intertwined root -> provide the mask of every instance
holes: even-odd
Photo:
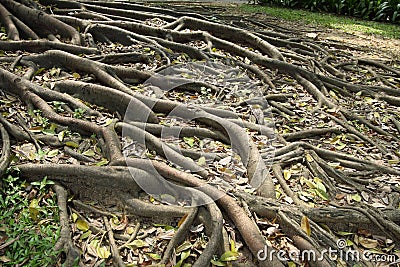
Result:
[[[353,56],[352,52],[334,48],[339,44],[307,38],[300,32],[269,25],[246,17],[214,17],[157,7],[120,2],[43,0],[39,2],[0,0],[1,23],[7,34],[0,43],[1,51],[0,85],[3,92],[0,126],[3,143],[0,171],[4,174],[8,166],[17,167],[20,176],[30,181],[39,180],[46,176],[58,183],[54,189],[58,196],[62,231],[56,248],[64,250],[66,265],[71,265],[79,255],[78,245],[86,254],[86,248],[68,214],[70,208],[75,215],[81,209],[80,220],[88,220],[90,212],[103,224],[101,229],[89,221],[91,231],[104,237],[100,240],[110,245],[113,264],[121,266],[132,261],[132,241],[140,236],[140,225],[127,237],[128,222],[123,228],[113,226],[110,213],[82,203],[79,199],[93,199],[104,205],[119,205],[121,220],[133,216],[140,219],[176,221],[183,217],[169,243],[159,248],[161,255],[139,260],[169,265],[179,260],[176,253],[180,245],[191,236],[202,234],[207,242],[194,250],[188,260],[195,266],[206,266],[230,249],[236,265],[284,266],[275,254],[266,260],[260,259],[260,251],[267,249],[294,251],[314,250],[323,260],[309,262],[315,266],[337,266],[337,262],[322,251],[337,246],[338,232],[351,232],[369,239],[365,231],[357,233],[357,229],[373,229],[388,240],[373,247],[380,250],[400,239],[398,206],[399,202],[399,135],[400,71],[396,62],[384,62]],[[81,265],[95,263],[98,258],[80,256]],[[75,195],[74,203],[68,204],[65,188]],[[361,250],[365,243],[360,242],[348,249]],[[206,228],[193,232],[193,227],[202,223]],[[72,225],[74,243],[69,232]],[[344,259],[351,265],[355,259]]]

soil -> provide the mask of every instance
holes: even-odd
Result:
[[[208,266],[211,260],[224,262],[237,259],[238,266],[285,266],[273,252],[267,262],[260,257],[260,252],[283,251],[292,256],[306,250],[321,253],[312,266],[336,266],[340,263],[322,252],[335,247],[344,248],[337,241],[352,242],[357,252],[371,249],[386,256],[399,250],[400,236],[398,209],[400,201],[400,113],[400,78],[398,40],[376,37],[285,21],[265,14],[243,12],[237,3],[216,1],[187,2],[167,1],[150,4],[162,7],[151,9],[125,3],[102,1],[59,1],[50,11],[67,15],[53,16],[44,12],[45,6],[20,8],[16,0],[1,0],[0,13],[16,16],[8,23],[6,42],[1,42],[3,54],[0,58],[0,112],[0,132],[3,144],[0,160],[0,174],[11,164],[20,178],[29,182],[40,182],[44,177],[60,184],[55,187],[60,213],[60,237],[53,250],[64,249],[62,266],[72,266],[78,256],[83,266],[115,265],[172,266],[189,263],[195,266]],[[23,21],[28,25],[22,29],[27,36],[14,31],[11,21]],[[47,39],[37,40],[36,33],[48,32]],[[353,259],[342,261],[347,266],[354,266]],[[6,247],[5,239],[0,235],[0,247]],[[366,258],[358,265],[371,266]],[[308,262],[295,262],[304,267]],[[177,136],[168,135],[178,129]],[[35,22],[42,15],[42,23]]]
[[[218,0],[220,1],[209,0],[205,1],[167,1],[167,6],[173,3],[174,7],[181,6],[182,9],[201,13],[207,10],[211,11],[222,16],[239,16],[245,18],[251,18],[259,21],[264,22],[268,25],[276,25],[299,37],[310,36],[322,42],[327,41],[333,42],[337,44],[337,48],[348,48],[354,52],[354,50],[358,51],[354,56],[372,59],[387,60],[400,60],[400,39],[391,38],[374,35],[369,35],[359,32],[348,33],[338,29],[334,29],[322,26],[310,25],[300,21],[294,22],[285,20],[263,13],[250,13],[242,11],[238,5],[250,2],[243,0]],[[159,2],[149,1],[144,2],[152,2],[158,6]],[[296,29],[295,33],[290,29]]]

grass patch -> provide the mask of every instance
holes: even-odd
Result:
[[[59,216],[57,202],[55,194],[50,190],[48,185],[53,183],[45,179],[40,182],[36,182],[29,184],[9,174],[8,177],[3,179],[0,194],[0,245],[6,246],[0,250],[0,266],[17,266],[19,265],[36,267],[43,266],[51,266],[58,253],[53,250],[55,244],[58,239],[60,230],[59,223]]]
[[[319,13],[303,10],[298,10],[279,7],[263,6],[257,6],[245,4],[240,6],[241,11],[253,13],[260,12],[279,18],[290,21],[295,21],[316,26],[322,26],[341,30],[347,33],[358,33],[370,35],[377,35],[385,37],[400,39],[400,35],[399,26],[386,23],[362,20],[360,19],[325,13]]]

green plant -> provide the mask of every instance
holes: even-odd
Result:
[[[49,266],[53,263],[59,252],[52,250],[59,236],[60,227],[59,222],[58,207],[56,201],[56,197],[49,187],[53,182],[46,179],[46,178],[39,182],[34,182],[30,184],[20,180],[18,176],[8,175],[2,182],[2,189],[0,195],[0,240],[5,240],[3,245],[8,244],[3,250],[0,250],[0,266],[14,266],[22,264],[25,266]]]
[[[338,29],[348,33],[358,32],[366,34],[373,34],[393,38],[400,38],[400,32],[397,25],[386,23],[362,20],[354,18],[326,13],[318,13],[305,10],[292,9],[273,6],[265,6],[241,5],[241,10],[248,12],[263,12],[269,15],[277,17],[289,21],[299,21],[303,23]],[[343,7],[345,0],[341,0],[344,3],[340,4],[335,0],[325,0],[328,1],[333,1],[338,4],[337,9],[348,7]],[[398,6],[399,11],[395,14],[399,20],[400,18],[400,6]],[[364,5],[370,5],[371,1],[363,1]],[[369,16],[368,13],[371,8],[369,6],[367,11],[365,11],[365,16]]]
[[[53,101],[49,103],[53,105],[56,112],[64,112],[64,108],[62,106],[66,104],[63,102],[57,101]]]
[[[343,15],[352,16],[370,20],[387,22],[400,23],[400,0],[307,0],[303,1],[293,0],[261,0],[259,3],[292,8],[300,8],[314,11],[321,11]]]
[[[36,119],[38,125],[43,126],[44,128],[48,126],[49,125],[49,121],[48,118],[42,117],[42,111],[38,109],[34,109],[36,110],[29,110],[28,113],[30,116]]]
[[[86,111],[85,109],[79,108],[77,109],[75,109],[73,115],[74,118],[82,118],[84,114]]]

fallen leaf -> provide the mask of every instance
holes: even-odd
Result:
[[[192,137],[183,137],[184,142],[190,146],[191,147],[193,147],[195,142],[195,139]]]
[[[72,213],[71,216],[72,221],[75,222],[76,222],[77,218],[78,220],[78,215],[76,213]]]
[[[103,259],[107,259],[111,254],[110,249],[110,247],[106,246],[100,246],[102,247],[98,247],[96,251],[99,258]]]
[[[317,185],[313,182],[307,179],[304,179],[304,181],[309,188],[313,189],[317,188]]]
[[[72,141],[68,141],[64,144],[70,147],[77,148],[80,146],[76,143]]]
[[[364,191],[362,191],[361,194],[362,198],[366,201],[368,201],[370,197],[369,198],[369,194]]]
[[[89,237],[92,233],[92,232],[93,231],[89,230],[85,232],[80,236],[80,240],[83,240]]]
[[[186,219],[188,215],[189,214],[185,214],[179,221],[177,225],[179,227],[183,224]]]
[[[337,200],[340,200],[346,197],[346,194],[342,193],[337,194],[335,197]]]
[[[234,252],[237,252],[235,241],[232,239],[230,241],[230,250]]]
[[[85,156],[91,157],[95,156],[95,152],[91,149],[89,149],[85,151],[81,154]]]
[[[324,191],[318,188],[315,190],[315,191],[319,197],[326,201],[330,199],[329,198],[328,194]]]
[[[106,165],[110,162],[105,158],[101,158],[103,159],[95,164],[97,166],[101,166]]]
[[[146,255],[147,255],[154,260],[161,260],[161,256],[155,253],[146,253]]]
[[[342,236],[345,236],[352,235],[355,233],[349,232],[339,231],[338,234]]]
[[[190,242],[186,241],[185,242],[181,244],[181,245],[176,248],[176,253],[179,254],[180,252],[188,250],[192,248],[192,244]]]
[[[206,165],[206,158],[203,156],[201,157],[197,160],[197,164],[200,166],[202,166]]]
[[[111,218],[110,223],[113,230],[121,231],[125,229],[129,222],[127,217],[125,216],[124,215],[120,221],[117,217],[115,217]]]
[[[54,157],[57,155],[58,155],[59,151],[58,149],[53,149],[55,150],[52,150],[47,153],[47,157],[51,157],[49,158]]]
[[[289,180],[291,176],[292,173],[291,170],[284,170],[283,172],[284,178],[285,180]]]
[[[307,161],[309,162],[313,162],[314,161],[313,157],[309,154],[307,152],[306,157]]]
[[[59,141],[62,142],[64,138],[65,134],[65,131],[60,131],[62,132],[59,132],[57,136],[58,136]]]
[[[239,255],[238,252],[234,251],[228,251],[224,253],[223,253],[220,258],[219,260],[224,262],[229,261],[233,261],[237,260]]]
[[[134,240],[126,245],[129,246],[130,246],[134,248],[134,249],[144,247],[148,247],[149,245],[144,241],[139,239],[135,239],[137,240]]]
[[[213,260],[212,258],[211,263],[215,266],[226,266],[226,263],[219,261]]]
[[[339,145],[337,146],[336,147],[337,150],[341,150],[345,148],[346,146],[346,144],[339,142]]]
[[[12,260],[7,257],[8,256],[2,255],[4,256],[0,256],[0,261],[6,263],[11,261]]]
[[[301,220],[301,229],[306,232],[309,237],[311,234],[311,230],[309,221],[308,217],[304,216],[303,216]]]
[[[353,194],[352,197],[353,200],[357,202],[360,202],[362,199],[360,195],[358,194]]]
[[[315,39],[319,36],[318,35],[317,33],[309,32],[310,33],[306,33],[306,36],[310,38]]]
[[[364,248],[373,249],[371,248],[376,248],[378,246],[378,242],[377,240],[361,237],[359,237],[359,242]]]
[[[76,221],[76,225],[77,229],[82,230],[80,231],[87,232],[85,231],[89,230],[89,225],[85,220],[79,219]]]
[[[34,199],[30,202],[29,207],[29,212],[30,216],[33,221],[37,221],[38,220],[38,216],[40,212],[40,207],[37,199]]]

